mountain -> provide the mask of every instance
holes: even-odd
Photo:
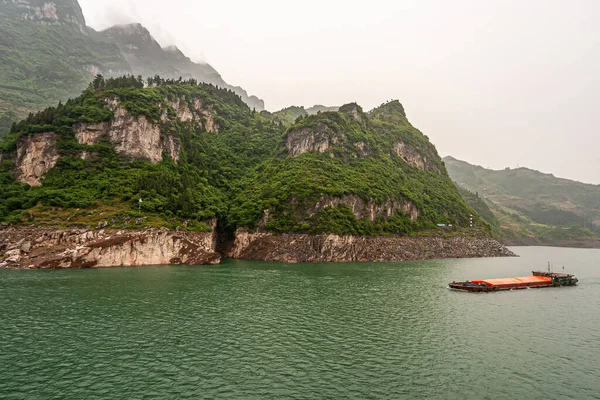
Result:
[[[153,38],[148,30],[140,24],[130,24],[126,25],[117,25],[97,33],[93,35],[100,40],[116,44],[129,63],[135,75],[150,76],[159,75],[163,77],[176,79],[180,77],[186,80],[192,78],[207,83],[230,89],[240,96],[249,107],[258,111],[265,110],[264,101],[254,96],[249,96],[247,92],[241,88],[228,85],[214,68],[208,64],[194,63],[175,46],[171,46],[164,48]]]
[[[241,88],[228,85],[210,65],[195,63],[174,47],[163,49],[142,25],[135,24],[110,28],[102,32],[96,32],[87,26],[79,3],[75,0],[0,0],[0,136],[17,118],[23,118],[30,113],[77,96],[95,75],[100,73],[108,77],[119,76],[129,73],[146,76],[160,75],[166,78],[192,78],[233,90],[252,107],[259,111],[264,109],[264,102],[254,96],[250,96]]]
[[[56,228],[119,229],[166,228],[170,230],[213,232],[214,236],[204,248],[211,254],[218,251],[229,256],[268,259],[291,262],[334,260],[343,261],[392,260],[508,254],[489,237],[489,226],[474,215],[474,229],[468,225],[474,211],[464,203],[430,140],[410,124],[399,101],[389,102],[367,113],[354,103],[343,106],[336,112],[324,112],[307,117],[287,128],[250,109],[234,91],[207,84],[169,80],[152,81],[153,87],[145,87],[140,79],[131,76],[107,79],[97,78],[81,96],[28,117],[17,125],[0,142],[0,223]],[[122,244],[134,239],[121,232],[124,236]],[[362,243],[357,253],[355,239]],[[107,246],[115,244],[103,236]],[[437,226],[446,223],[446,231]]]
[[[56,0],[52,1],[42,0],[1,0],[0,3],[4,11],[4,13],[14,18],[21,20],[37,22],[43,25],[50,26],[62,26],[73,29],[85,34],[87,30],[86,23],[81,7],[76,0]]]
[[[54,2],[17,0],[0,0],[0,120],[10,120],[1,125],[0,129],[12,123],[15,114],[22,118],[32,111],[37,110],[78,95],[84,89],[95,74],[99,72],[121,74],[132,72],[131,68],[116,46],[105,42],[97,42],[88,34],[83,15],[76,0],[58,0]]]
[[[508,169],[499,171],[491,170],[449,157],[445,157],[444,161],[449,174],[460,187],[474,194],[485,201],[497,219],[501,236],[519,243],[519,239],[526,239],[523,243],[557,244],[578,244],[592,246],[598,245],[600,230],[600,185],[592,185],[555,177],[551,174],[546,174],[526,168]]]
[[[456,188],[448,176],[435,148],[426,137],[407,121],[403,106],[395,100],[366,113],[356,104],[343,105],[338,112],[326,112],[304,118],[290,127],[278,149],[278,156],[268,161],[253,173],[250,184],[242,191],[232,209],[235,220],[246,226],[254,226],[259,223],[274,232],[306,231],[316,233],[330,232],[355,235],[403,234],[436,228],[441,223],[462,227],[467,226],[472,211],[462,200]]]

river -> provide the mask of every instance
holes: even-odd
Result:
[[[295,265],[227,260],[220,266],[124,268],[52,271],[0,270],[0,399],[197,399],[201,398],[388,399],[600,399],[600,250],[530,247],[514,247],[520,258],[448,260],[385,264],[345,264]],[[580,280],[578,287],[535,289],[484,294],[465,293],[447,289],[448,281],[526,275],[533,269],[545,269],[549,259],[559,270],[575,273]]]

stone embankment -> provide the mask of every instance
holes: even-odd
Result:
[[[66,230],[20,227],[0,229],[0,268],[47,269],[137,266],[176,264],[200,265],[220,263],[221,257],[216,251],[216,237],[215,233],[181,232],[173,232],[161,230],[127,231],[107,230],[93,231],[80,229]]]
[[[505,257],[516,255],[497,241],[487,237],[414,237],[392,236],[364,237],[329,235],[285,234],[276,235],[268,233],[250,233],[244,230],[238,230],[234,244],[226,253],[227,257],[244,259],[273,261],[289,263],[350,262],[394,262],[433,259],[456,258]]]

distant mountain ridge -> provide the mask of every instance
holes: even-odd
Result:
[[[255,96],[251,96],[242,88],[227,84],[216,70],[210,64],[195,63],[175,46],[169,46],[162,48],[145,27],[138,23],[122,25],[117,25],[96,33],[94,36],[101,40],[116,44],[136,75],[149,76],[158,74],[163,77],[176,79],[180,77],[187,79],[192,78],[202,82],[212,84],[232,90],[241,97],[244,102],[252,109],[262,111],[265,107],[264,101]]]
[[[166,78],[191,78],[235,91],[251,108],[260,111],[264,109],[264,101],[255,96],[251,96],[241,88],[227,84],[215,69],[208,64],[194,63],[176,47],[162,48],[145,27],[139,24],[120,25],[98,32],[87,26],[83,12],[77,0],[0,0],[0,134],[5,133],[15,119],[24,118],[29,113],[78,95],[98,73],[108,77],[129,74],[148,76],[160,75]]]
[[[87,33],[87,29],[85,18],[82,10],[77,0],[55,0],[51,1],[43,0],[1,0],[0,5],[13,12],[13,16],[17,17],[21,19],[40,23],[44,25],[51,25],[75,27],[82,33]]]
[[[527,168],[507,169],[498,171],[486,169],[451,157],[445,157],[444,161],[450,177],[464,190],[468,191],[485,201],[497,219],[500,235],[505,238],[516,239],[535,239],[541,243],[558,244],[562,241],[583,241],[600,246],[600,185],[593,185],[560,178]]]

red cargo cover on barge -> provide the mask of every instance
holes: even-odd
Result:
[[[526,277],[504,278],[495,279],[477,280],[473,281],[473,283],[477,284],[479,283],[484,284],[489,287],[496,287],[499,289],[526,288],[529,287],[541,287],[552,286],[552,278],[543,276],[537,276],[531,275]]]

